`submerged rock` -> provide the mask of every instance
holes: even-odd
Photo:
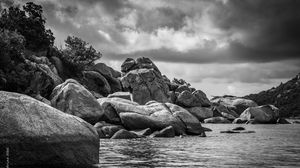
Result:
[[[229,120],[223,117],[214,117],[210,118],[206,119],[205,118],[204,123],[224,123],[222,124],[227,123],[231,123]]]
[[[290,122],[283,118],[278,118],[277,120],[277,124],[292,124]]]
[[[0,91],[0,145],[3,146],[9,147],[12,154],[16,154],[12,161],[10,162],[10,166],[15,167],[29,167],[34,166],[47,167],[45,166],[57,167],[70,166],[68,167],[85,166],[99,163],[99,139],[96,130],[91,125],[79,118],[62,112],[52,107],[34,99],[28,96],[16,93]]]
[[[107,123],[103,121],[96,123],[94,126],[96,129],[99,135],[99,138],[110,138],[118,131],[122,129],[124,129],[124,127],[120,125],[116,125]]]
[[[139,136],[132,132],[128,131],[124,129],[122,129],[118,131],[110,138],[113,139],[128,139],[139,138]]]
[[[136,134],[141,137],[146,136],[148,136],[152,134],[152,130],[150,128],[146,128],[148,129],[138,130],[130,131]]]
[[[170,127],[167,127],[159,131],[157,131],[150,135],[150,137],[175,137],[175,131],[173,127],[172,126],[168,126]]]

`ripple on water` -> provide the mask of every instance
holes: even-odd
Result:
[[[100,144],[100,167],[112,166],[121,167],[252,167],[300,167],[300,124],[278,125],[243,125],[248,130],[253,130],[257,133],[247,134],[219,134],[220,131],[235,127],[235,125],[227,124],[205,124],[205,126],[214,130],[211,132],[207,132],[207,138],[198,137],[170,138],[149,138],[129,140],[119,140],[101,139]]]

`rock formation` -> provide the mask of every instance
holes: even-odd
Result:
[[[0,147],[9,147],[11,155],[12,162],[10,162],[10,167],[28,167],[41,165],[45,166],[58,167],[68,166],[72,167],[81,166],[86,166],[99,163],[99,139],[96,131],[90,124],[75,116],[64,113],[52,107],[25,95],[10,92],[0,91]]]
[[[54,88],[54,89],[50,97],[51,97],[51,105],[56,108],[66,113],[74,115],[79,117],[93,124],[99,121],[100,119],[104,114],[104,112],[102,108],[99,104],[94,96],[86,89],[76,81],[72,79],[68,79],[63,83]]]

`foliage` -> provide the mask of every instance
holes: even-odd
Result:
[[[1,13],[0,18],[0,29],[6,29],[12,31],[16,31],[22,35],[26,39],[25,48],[34,51],[40,51],[47,50],[51,45],[52,47],[55,39],[51,30],[45,28],[45,23],[46,23],[45,19],[42,14],[43,13],[42,6],[29,2],[23,6],[23,10],[18,7],[14,6],[9,7],[8,9],[4,9]]]
[[[103,56],[102,55],[101,53],[96,51],[93,47],[86,42],[81,39],[77,37],[72,36],[68,36],[66,40],[65,41],[66,45],[65,43],[66,48],[63,50],[61,58],[64,62],[74,67],[77,72],[81,72],[82,71],[87,67],[93,64],[95,60],[99,59]]]
[[[1,47],[0,54],[0,63],[1,67],[0,68],[3,68],[7,66],[13,60],[19,62],[23,59],[22,57],[22,53],[24,49],[24,42],[25,40],[23,36],[14,31],[4,30],[6,29],[0,29],[0,49]]]
[[[264,91],[261,92],[257,94],[251,94],[244,97],[254,101],[259,105],[269,104],[273,104],[274,105],[280,109],[280,116],[283,117],[299,117],[300,115],[300,103],[299,105],[300,99],[300,74],[298,74],[298,75],[289,81],[285,83],[282,83],[278,86],[274,88]]]

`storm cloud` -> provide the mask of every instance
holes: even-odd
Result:
[[[203,87],[209,86],[198,84],[211,78],[216,83],[221,82],[232,90],[234,82],[240,82],[239,87],[250,83],[256,85],[256,91],[260,84],[266,86],[277,85],[279,80],[290,78],[300,71],[300,1],[292,0],[192,0],[153,0],[149,1],[139,0],[53,0],[46,1],[32,0],[36,3],[42,5],[47,19],[47,26],[53,31],[56,38],[56,45],[64,45],[64,40],[69,35],[79,36],[91,44],[103,54],[103,61],[114,62],[119,66],[127,57],[149,57],[159,64],[164,65],[162,69],[170,76],[186,78],[192,82],[196,83]],[[9,5],[12,1],[3,0],[1,8]],[[181,73],[171,69],[181,65]],[[20,0],[15,0],[15,4],[22,4],[28,1]],[[206,67],[207,71],[201,69],[197,71],[197,66]],[[246,94],[245,91],[238,94]]]

